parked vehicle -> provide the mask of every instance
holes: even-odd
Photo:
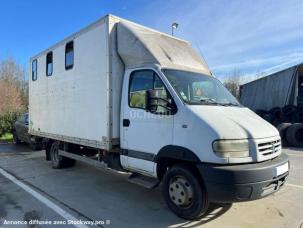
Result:
[[[240,87],[240,102],[254,111],[264,119],[276,126],[279,131],[281,136],[284,141],[284,145],[288,145],[302,147],[303,145],[303,69],[303,64],[300,64],[264,77],[245,84]]]
[[[170,209],[179,216],[188,219],[198,218],[205,213],[210,202],[235,202],[259,199],[279,190],[285,182],[288,175],[289,165],[287,156],[282,154],[279,132],[272,126],[247,108],[243,107],[211,73],[204,61],[193,49],[188,42],[111,15],[109,15],[31,58],[31,72],[29,88],[29,133],[45,140],[46,159],[52,161],[52,167],[56,169],[74,165],[76,160],[97,166],[102,166],[132,173],[129,178],[131,182],[153,189],[162,181],[163,195]]]
[[[29,134],[28,131],[28,113],[24,113],[26,114],[21,115],[14,124],[13,129],[13,143],[16,144],[20,144],[23,142],[24,142],[30,145],[34,150],[41,148],[41,139]]]

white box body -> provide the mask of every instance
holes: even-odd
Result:
[[[29,133],[35,135],[103,149],[109,149],[114,145],[119,143],[119,125],[121,86],[124,68],[115,50],[115,31],[113,31],[116,19],[112,17],[107,16],[86,28],[62,41],[43,52],[31,58],[30,65],[32,68],[32,60],[37,60],[37,81],[29,80]],[[65,70],[65,45],[72,40],[74,44],[74,60],[73,69]],[[46,76],[46,56],[48,52],[53,52],[53,72],[51,76]]]

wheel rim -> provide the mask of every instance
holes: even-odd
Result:
[[[171,201],[176,205],[183,208],[188,207],[192,204],[193,200],[194,194],[193,188],[191,184],[185,177],[181,176],[177,176],[177,177],[172,178],[169,185],[169,196]]]

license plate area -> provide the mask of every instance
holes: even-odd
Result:
[[[275,175],[273,176],[277,177],[286,173],[287,171],[288,173],[288,169],[289,167],[288,162],[280,166],[276,167],[275,171]]]

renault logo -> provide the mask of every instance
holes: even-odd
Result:
[[[272,148],[273,154],[275,151],[275,145],[276,144],[272,143]]]

